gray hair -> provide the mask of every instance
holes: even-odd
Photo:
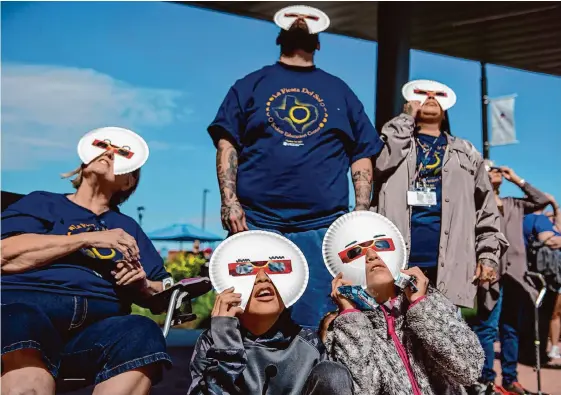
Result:
[[[127,175],[131,175],[134,179],[134,183],[129,189],[122,191],[118,191],[114,193],[109,202],[110,206],[115,207],[119,206],[126,202],[135,191],[137,189],[140,179],[140,168],[130,173],[127,173]],[[69,178],[75,176],[77,176],[70,180],[72,185],[76,190],[80,187],[83,181],[83,168],[86,166],[83,164],[76,169],[72,171],[65,173],[61,174],[61,178]]]

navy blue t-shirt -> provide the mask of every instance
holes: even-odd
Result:
[[[237,195],[245,211],[249,222],[259,227],[273,229],[283,232],[317,229],[329,226],[337,217],[348,211],[349,200],[347,175],[350,165],[360,159],[377,155],[384,144],[368,118],[360,101],[348,86],[341,80],[315,67],[293,67],[278,63],[263,68],[237,81],[230,89],[208,131],[215,144],[226,133],[234,142],[238,151]]]
[[[135,220],[114,209],[98,215],[68,199],[66,195],[46,192],[33,192],[8,207],[2,214],[1,227],[2,239],[21,234],[68,235],[91,231],[108,230],[120,228],[136,239],[140,251],[141,263],[149,280],[159,281],[171,276],[165,271],[162,259],[151,242]],[[19,290],[40,291],[96,298],[130,304],[130,294],[120,286],[116,286],[114,278],[110,273],[115,268],[115,262],[122,259],[122,254],[116,250],[106,249],[84,248],[39,268],[18,274],[4,274],[1,278],[2,290]]]
[[[561,235],[560,233],[556,231],[553,224],[550,219],[546,216],[542,214],[529,214],[524,217],[523,224],[523,231],[525,243],[527,246],[530,240],[538,240],[538,235],[543,232],[553,232],[557,236]]]
[[[440,239],[442,202],[441,203],[442,189],[442,166],[447,143],[446,135],[441,134],[438,138],[422,134],[417,134],[417,169],[419,169],[422,161],[424,160],[424,165],[419,174],[418,180],[424,179],[426,183],[431,189],[436,191],[437,203],[436,205],[424,207],[418,206],[412,206],[411,225],[411,241],[410,266],[429,267],[433,267],[437,265]],[[434,143],[434,149],[432,149]]]

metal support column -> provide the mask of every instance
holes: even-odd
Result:
[[[486,69],[486,62],[480,62],[481,68],[481,97],[482,129],[483,151],[483,155],[484,159],[490,159],[490,148],[488,132],[488,114],[487,110],[488,102],[487,82]]]
[[[201,225],[202,230],[205,230],[206,214],[206,206],[207,194],[210,192],[209,189],[204,189],[203,191],[203,195],[202,214],[202,227]]]
[[[404,103],[401,92],[402,87],[409,79],[410,43],[410,21],[411,3],[393,2],[378,2],[378,14],[377,18],[378,30],[377,39],[378,45],[376,95],[376,126],[379,131],[385,123],[402,112],[402,107]]]

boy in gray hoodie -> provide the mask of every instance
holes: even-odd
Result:
[[[211,329],[204,332],[198,339],[191,365],[192,382],[188,395],[209,394],[232,395],[236,394],[251,395],[265,394],[272,395],[316,395],[323,394],[352,395],[352,382],[348,370],[340,364],[326,360],[325,350],[316,332],[299,326],[290,318],[290,312],[286,308],[280,295],[267,274],[262,268],[256,275],[255,283],[245,310],[241,309],[241,294],[235,293],[233,287],[218,295],[212,312]]]

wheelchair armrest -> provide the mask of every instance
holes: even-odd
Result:
[[[212,286],[209,278],[205,277],[184,279],[178,282],[171,287],[161,292],[150,297],[146,304],[153,314],[161,314],[167,311],[174,292],[179,290],[179,296],[176,298],[180,303],[184,300],[190,301],[192,299],[205,294],[211,290]],[[174,308],[180,307],[179,305]]]

